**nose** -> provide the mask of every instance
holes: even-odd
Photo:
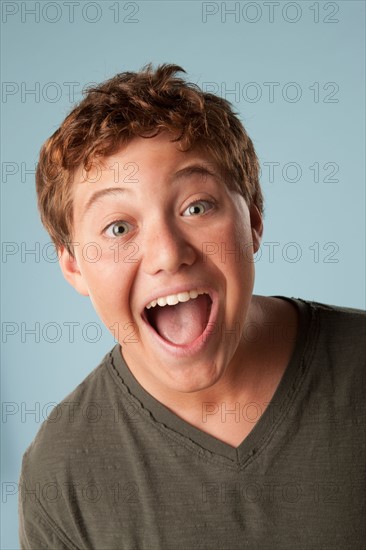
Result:
[[[172,274],[176,273],[184,266],[190,266],[196,261],[198,254],[189,236],[178,225],[166,220],[155,220],[149,228],[145,228],[143,254],[143,268],[145,272],[151,275],[161,272],[166,272]]]

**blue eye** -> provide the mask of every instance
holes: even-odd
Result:
[[[212,202],[205,200],[198,200],[193,203],[185,210],[183,214],[184,216],[188,216],[193,215],[193,216],[198,215],[198,216],[206,213],[206,212],[214,207],[214,205]],[[188,212],[188,214],[185,213]]]
[[[105,232],[108,237],[115,237],[124,236],[129,230],[129,225],[127,222],[121,221],[117,221],[112,223],[106,228]]]

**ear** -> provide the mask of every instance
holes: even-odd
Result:
[[[76,257],[72,256],[68,250],[62,245],[59,250],[59,264],[65,278],[81,295],[89,296],[89,291],[83,276],[79,268],[78,263]]]
[[[261,243],[263,232],[263,221],[262,216],[258,208],[255,204],[252,204],[250,208],[250,216],[252,236],[253,246],[253,250],[255,254],[258,250]]]

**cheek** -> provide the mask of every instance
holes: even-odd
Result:
[[[122,261],[114,261],[113,253],[102,255],[98,262],[93,263],[84,261],[83,266],[83,274],[87,280],[89,291],[89,296],[96,312],[103,323],[111,333],[115,340],[122,344],[133,343],[139,340],[138,329],[132,313],[130,301],[135,283],[136,275],[136,263]]]
[[[110,250],[107,248],[96,247],[94,244],[93,248],[89,245],[88,254],[85,253],[85,249],[81,260],[80,269],[90,292],[90,297],[95,307],[102,316],[109,311],[114,312],[129,305],[128,304],[129,298],[134,279],[136,262],[126,261],[126,250],[124,255],[118,255],[118,250]]]
[[[79,251],[79,255],[82,266],[82,273],[89,279],[97,279],[102,278],[106,280],[117,278],[122,278],[121,275],[128,276],[129,272],[133,271],[134,266],[137,262],[138,245],[132,242],[121,244],[123,243],[111,241],[111,244],[93,242],[85,243]]]
[[[234,263],[242,265],[248,263],[252,263],[253,248],[252,235],[250,223],[239,218],[234,212],[230,220],[222,223],[216,227],[212,228],[211,235],[211,240],[217,244],[216,249],[219,253],[222,263]]]
[[[250,224],[240,223],[228,224],[226,228],[222,227],[222,240],[220,254],[220,263],[221,269],[225,276],[227,287],[227,302],[230,310],[242,309],[243,303],[250,300],[254,284],[254,266],[252,237]]]

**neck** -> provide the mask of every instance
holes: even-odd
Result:
[[[155,378],[136,367],[126,359],[135,377],[145,390],[173,412],[189,422],[202,416],[202,410],[210,404],[214,409],[219,408],[224,404],[229,409],[235,407],[237,403],[265,403],[270,400],[286,368],[293,350],[295,337],[297,330],[297,313],[295,307],[286,301],[274,298],[254,296],[248,317],[247,327],[255,327],[255,331],[247,331],[241,335],[241,339],[232,356],[221,376],[212,386],[198,391],[188,392],[177,391],[159,383]]]

